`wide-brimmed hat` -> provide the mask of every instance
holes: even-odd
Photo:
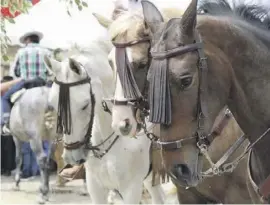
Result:
[[[21,36],[19,40],[21,42],[19,43],[24,43],[25,38],[30,36],[33,35],[37,35],[41,41],[42,37],[43,39],[43,34],[41,32],[37,31],[29,31],[31,32],[26,32],[25,34]]]

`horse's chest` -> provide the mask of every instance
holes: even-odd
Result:
[[[126,161],[116,159],[115,156],[107,156],[102,159],[103,160],[96,159],[92,159],[90,163],[91,163],[91,168],[92,172],[95,176],[98,181],[105,186],[114,189],[116,184],[120,184],[119,183],[120,180],[126,178],[129,173],[125,173],[125,170],[126,172],[128,166]]]
[[[133,150],[123,149],[123,146],[117,148],[117,145],[108,153],[101,159],[98,159],[94,157],[89,158],[89,166],[91,170],[98,182],[111,189],[117,189],[124,183],[131,180],[138,175],[142,175],[144,176],[147,172],[149,168],[149,160],[148,149],[144,149],[142,152],[140,148]]]

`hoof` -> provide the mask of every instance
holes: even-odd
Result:
[[[46,200],[41,197],[40,197],[37,202],[39,203],[37,204],[45,204],[46,202]]]
[[[64,187],[68,181],[69,180],[60,180],[62,181],[57,181],[55,184],[56,187]]]
[[[48,200],[49,202],[49,198],[48,195],[43,195],[41,196],[40,196],[38,200],[38,204],[45,204]]]
[[[88,196],[89,194],[87,190],[85,189],[83,189],[79,191],[79,195],[82,196]]]
[[[14,185],[16,186],[13,186],[12,190],[15,191],[20,191],[20,187],[18,185]]]
[[[80,192],[79,195],[82,196],[87,196],[90,195],[86,192]]]

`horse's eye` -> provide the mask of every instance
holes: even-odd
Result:
[[[190,86],[192,82],[192,77],[186,77],[182,79],[181,80],[181,85],[182,89],[184,89]]]
[[[88,107],[89,103],[88,103],[81,109],[84,110]]]

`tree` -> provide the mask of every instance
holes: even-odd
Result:
[[[19,13],[28,13],[28,9],[32,7],[32,3],[28,0],[1,0],[1,8],[6,7],[8,7],[11,15],[14,16]],[[3,16],[2,13],[0,17],[1,19],[0,25],[1,29],[0,41],[1,45],[1,56],[2,60],[6,61],[8,60],[8,56],[6,55],[8,46],[11,42],[7,35],[6,29],[5,24],[6,26],[6,22],[12,23],[16,23],[14,18],[7,16]],[[69,8],[74,5],[74,1],[78,9],[82,11],[83,7],[88,7],[87,3],[85,1],[81,0],[63,0],[66,2],[67,6],[67,12],[70,16]]]

